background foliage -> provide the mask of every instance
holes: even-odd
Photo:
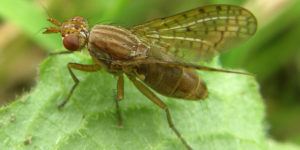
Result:
[[[243,5],[252,11],[257,16],[259,24],[259,29],[255,37],[244,45],[228,53],[224,54],[221,58],[223,66],[235,68],[242,68],[257,75],[257,78],[261,86],[261,91],[266,103],[267,122],[266,125],[268,135],[280,141],[289,141],[300,145],[300,132],[299,128],[300,124],[299,116],[300,112],[299,98],[300,86],[300,50],[298,42],[300,38],[300,23],[298,18],[300,17],[300,1],[294,0],[254,0],[250,1],[242,0],[223,1],[219,0],[203,1],[187,0],[183,1],[179,0],[141,0],[89,0],[83,1],[75,0],[71,1],[67,0],[63,1],[59,0],[38,0],[34,1],[26,0],[1,0],[0,5],[0,86],[0,101],[4,104],[16,98],[14,96],[28,90],[31,86],[35,84],[35,78],[37,65],[46,55],[47,51],[52,51],[58,48],[62,48],[61,39],[58,35],[45,36],[41,34],[44,28],[51,25],[45,21],[49,16],[61,21],[64,21],[73,16],[78,15],[86,17],[90,22],[91,26],[97,23],[106,23],[129,27],[157,17],[162,17],[207,4],[216,4],[221,3]]]

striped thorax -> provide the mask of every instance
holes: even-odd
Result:
[[[89,37],[88,48],[91,54],[95,56],[97,58],[101,58],[117,60],[128,60],[145,58],[147,55],[149,48],[144,44],[133,34],[128,30],[120,27],[117,27],[109,25],[96,25],[91,29]]]

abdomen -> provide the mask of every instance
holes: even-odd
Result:
[[[207,89],[205,84],[199,77],[195,72],[195,71],[191,69],[181,68],[170,67],[159,64],[143,64],[137,68],[137,72],[138,74],[143,76],[143,81],[149,86],[156,91],[166,96],[171,97],[180,98],[190,100],[198,100],[207,97]]]

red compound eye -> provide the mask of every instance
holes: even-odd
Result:
[[[75,51],[80,49],[79,37],[77,35],[71,34],[72,35],[68,35],[63,38],[63,44],[65,48],[71,51]]]

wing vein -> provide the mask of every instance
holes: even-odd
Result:
[[[166,31],[179,29],[184,28],[190,27],[194,25],[206,23],[205,22],[213,21],[228,20],[228,21],[233,20],[244,21],[248,21],[248,19],[247,18],[241,19],[239,19],[235,16],[228,16],[230,17],[224,16],[218,16],[216,17],[206,18],[202,18],[198,20],[195,20],[186,24],[180,24],[177,26],[165,28],[160,29],[157,31]],[[227,24],[225,25],[229,25],[231,24]]]

